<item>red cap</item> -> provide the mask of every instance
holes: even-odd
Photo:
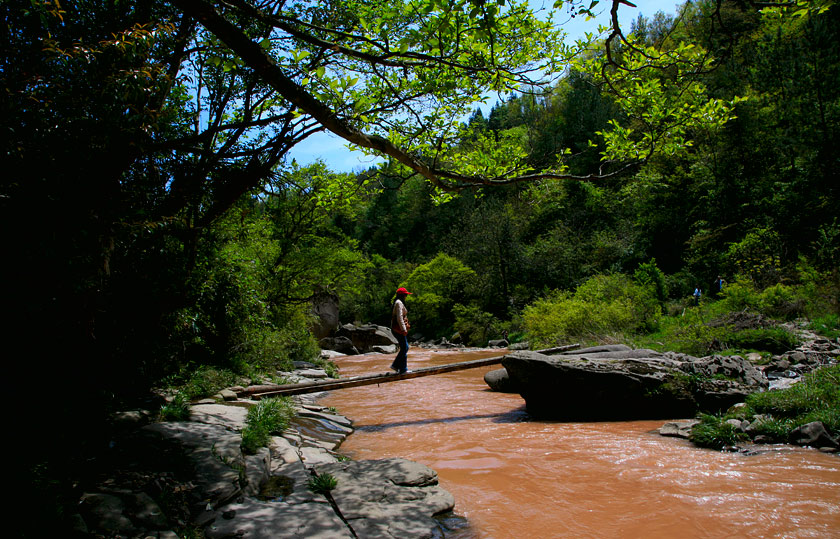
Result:
[[[404,294],[408,295],[413,293],[409,292],[408,292],[406,288],[402,287],[401,287],[397,289],[396,294]]]

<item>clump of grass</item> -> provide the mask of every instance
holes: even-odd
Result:
[[[840,365],[823,367],[805,375],[801,382],[783,390],[755,393],[748,396],[745,403],[752,414],[765,414],[790,420],[792,428],[814,421],[822,421],[833,436],[840,434]]]
[[[763,435],[775,442],[787,442],[790,432],[793,428],[790,420],[770,417],[764,417],[753,422],[749,428],[753,436]]]
[[[161,406],[159,413],[159,418],[163,421],[184,421],[189,419],[190,415],[189,401],[185,395],[179,391],[171,401]]]
[[[336,488],[338,483],[337,479],[332,474],[326,473],[318,474],[310,478],[307,483],[307,488],[314,493],[325,495]]]
[[[825,316],[813,319],[807,328],[818,334],[828,338],[835,338],[840,337],[840,315],[836,314],[830,314]]]
[[[698,446],[720,450],[727,446],[731,446],[741,441],[748,439],[747,435],[721,417],[708,414],[701,414],[699,418],[701,422],[694,426],[691,432],[689,439]]]
[[[248,454],[254,454],[259,448],[267,445],[271,436],[281,434],[288,426],[296,414],[293,402],[289,397],[279,397],[263,399],[255,406],[249,409],[245,420],[246,424],[242,431],[242,450]]]

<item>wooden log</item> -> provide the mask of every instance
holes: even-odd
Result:
[[[361,386],[393,382],[456,371],[483,367],[490,365],[500,364],[505,356],[496,356],[494,357],[419,369],[402,374],[392,373],[382,373],[358,376],[345,379],[329,380],[284,385],[267,391],[251,393],[251,398],[258,400],[266,397],[287,396],[342,389]],[[552,351],[569,350],[579,346],[579,344],[537,351],[541,353]]]
[[[238,396],[245,396],[257,393],[261,393],[279,389],[286,386],[282,384],[278,384],[272,383],[270,384],[264,384],[252,385],[244,388],[240,391],[238,391]]]

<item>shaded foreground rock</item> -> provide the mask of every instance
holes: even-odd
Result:
[[[747,394],[767,388],[767,379],[751,363],[738,356],[699,358],[684,355],[623,347],[605,349],[599,347],[550,356],[528,351],[519,351],[506,355],[502,363],[512,382],[525,400],[528,412],[538,418],[569,420],[608,420],[656,418],[693,417],[698,411],[717,412],[744,400]]]
[[[439,525],[431,516],[452,510],[455,499],[438,485],[437,473],[424,465],[401,459],[352,462],[334,452],[353,430],[350,420],[314,403],[317,394],[295,397],[298,416],[290,428],[252,456],[241,452],[241,433],[249,407],[257,403],[239,398],[234,402],[204,402],[191,406],[190,421],[160,422],[134,426],[126,437],[115,443],[115,468],[103,469],[101,478],[92,480],[79,499],[78,532],[104,537],[178,537],[176,530],[198,529],[206,539],[239,538],[405,538],[441,537]],[[315,494],[308,487],[315,474],[331,474],[339,480],[331,495]],[[293,377],[308,371],[297,369]],[[230,388],[240,394],[245,388]]]

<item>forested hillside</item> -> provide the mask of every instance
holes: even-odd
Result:
[[[57,427],[54,437],[101,445],[98,427],[107,413],[161,385],[205,389],[206,378],[257,374],[317,357],[310,304],[324,296],[338,302],[342,321],[386,323],[395,288],[407,286],[414,336],[453,338],[478,347],[506,332],[513,339],[552,344],[575,339],[638,342],[665,333],[675,317],[687,320],[720,299],[719,313],[731,309],[789,320],[805,316],[836,332],[840,286],[840,183],[840,9],[830,0],[790,2],[770,10],[765,3],[705,0],[685,3],[677,13],[636,18],[629,2],[607,2],[612,24],[574,43],[563,41],[562,19],[590,14],[598,2],[558,2],[555,22],[528,11],[528,3],[414,0],[403,2],[208,2],[201,0],[142,2],[10,0],[0,6],[5,22],[0,31],[0,113],[3,119],[0,196],[7,365],[24,370],[16,385],[38,388],[37,400],[22,419],[29,427],[41,417]],[[329,131],[389,162],[360,174],[337,173],[320,164],[300,166],[288,158],[289,149],[319,131]],[[680,328],[707,352],[737,345],[702,325]],[[486,117],[478,107],[487,91],[501,97]],[[52,398],[73,393],[72,405],[53,405]],[[696,308],[691,297],[695,287],[704,292]]]
[[[335,221],[366,255],[380,262],[428,264],[433,271],[442,253],[458,260],[474,272],[451,301],[478,308],[500,322],[514,320],[528,305],[554,291],[573,291],[593,276],[618,273],[633,276],[640,266],[652,263],[663,273],[659,300],[688,300],[696,287],[713,294],[716,278],[748,285],[760,291],[777,284],[805,287],[789,291],[790,308],[805,316],[806,303],[814,316],[836,311],[838,244],[838,88],[837,11],[796,19],[770,18],[726,2],[715,16],[716,33],[711,33],[707,11],[715,4],[687,4],[677,19],[666,16],[634,21],[634,32],[660,50],[682,40],[707,46],[718,61],[702,78],[710,95],[726,99],[738,98],[734,117],[721,129],[691,131],[691,146],[681,151],[659,153],[624,175],[595,181],[545,181],[469,193],[445,204],[433,205],[421,181],[386,175],[382,183],[387,189],[370,194],[353,215]],[[545,94],[516,93],[492,109],[487,119],[478,110],[468,121],[469,137],[461,140],[463,146],[480,136],[519,143],[533,169],[548,168],[558,152],[570,151],[569,167],[578,175],[599,173],[601,146],[589,144],[622,112],[615,97],[603,92],[584,74],[573,69]],[[348,318],[374,319],[385,302],[385,294],[375,301],[361,300]],[[411,264],[390,270],[404,273],[390,282],[426,286],[409,271]],[[411,300],[422,307],[422,294]]]

